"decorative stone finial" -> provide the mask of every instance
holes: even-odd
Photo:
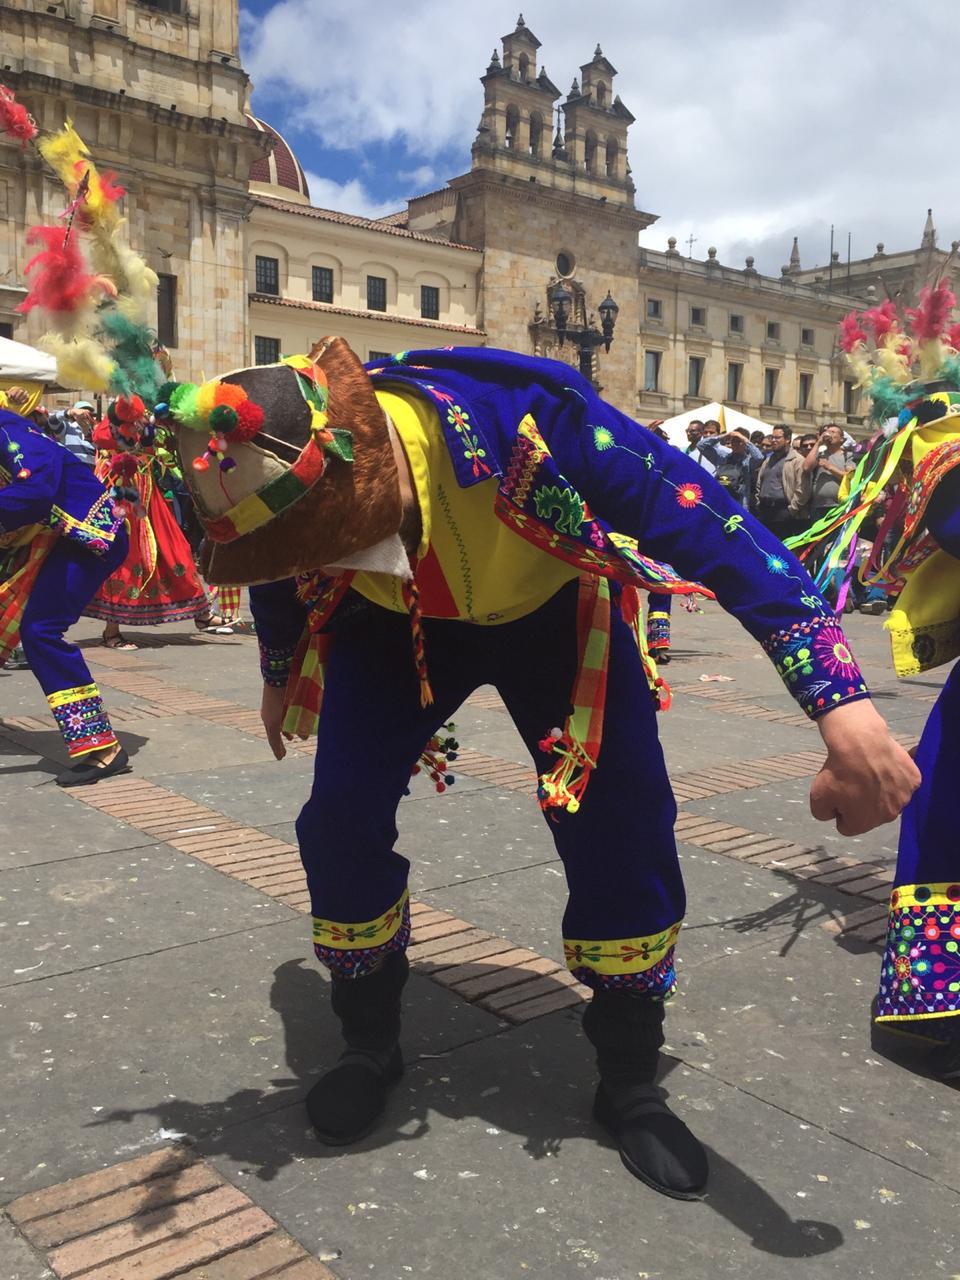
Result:
[[[717,251],[716,247],[710,246],[712,247],[708,247],[708,262],[716,262]]]
[[[877,242],[876,247],[876,251],[875,256],[884,256],[884,252],[885,248],[884,242]]]
[[[921,244],[921,249],[932,249],[936,248],[937,234],[932,217],[932,209],[928,209]]]
[[[598,43],[595,50],[594,57],[596,59],[604,57],[602,51],[600,44]]]
[[[526,26],[524,18],[522,12],[519,15],[517,22],[517,30],[524,28]]]
[[[580,96],[580,86],[578,78],[574,76],[568,96],[570,97]]]
[[[798,237],[794,236],[789,263],[789,270],[791,274],[798,273],[801,269],[801,264],[798,246]]]

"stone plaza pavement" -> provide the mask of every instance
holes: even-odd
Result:
[[[66,794],[51,783],[64,754],[30,673],[0,673],[0,793],[4,836],[0,874],[0,1010],[4,1068],[0,1152],[0,1279],[157,1280],[176,1275],[198,1280],[524,1277],[593,1280],[960,1276],[960,1172],[954,1091],[881,1058],[869,1046],[868,1017],[896,843],[894,826],[851,840],[810,819],[805,796],[822,754],[818,733],[796,713],[768,662],[733,621],[709,605],[700,616],[677,613],[674,706],[661,725],[680,808],[677,830],[690,905],[679,947],[681,989],[669,1012],[663,1087],[711,1151],[712,1185],[704,1203],[674,1203],[633,1180],[591,1118],[592,1060],[577,1026],[583,994],[561,967],[562,872],[532,793],[532,769],[494,690],[480,690],[455,717],[463,749],[453,791],[440,797],[418,780],[400,809],[401,848],[414,861],[415,929],[404,1041],[409,1064],[380,1131],[349,1151],[319,1146],[306,1125],[301,1095],[338,1046],[322,974],[310,956],[307,905],[291,825],[310,783],[309,748],[275,764],[259,731],[256,644],[251,637],[196,637],[183,626],[135,633],[146,645],[134,654],[98,648],[94,623],[77,628],[136,770],[126,778]],[[942,681],[894,682],[880,619],[853,615],[848,629],[884,713],[904,740],[915,740]]]

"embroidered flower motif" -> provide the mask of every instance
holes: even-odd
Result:
[[[486,451],[480,445],[479,438],[473,433],[469,419],[469,413],[458,404],[450,404],[447,413],[447,421],[457,432],[460,437],[465,459],[471,463],[474,477],[479,477],[482,472],[488,475],[492,474],[490,468],[483,460],[486,456]]]
[[[596,426],[593,430],[594,445],[597,450],[602,452],[614,447],[616,443],[615,438],[612,432],[608,427]]]
[[[785,575],[789,567],[787,561],[782,557],[775,554],[771,554],[767,556],[767,565],[768,571],[776,575]]]
[[[837,625],[824,627],[814,642],[815,655],[826,670],[832,676],[847,680],[859,673],[854,659],[842,631]]]
[[[677,489],[676,496],[677,501],[680,506],[686,509],[691,509],[695,507],[702,501],[703,495],[702,487],[695,483],[689,482],[682,485]]]

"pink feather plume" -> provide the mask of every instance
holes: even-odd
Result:
[[[88,303],[94,291],[115,294],[115,289],[107,279],[90,273],[75,237],[65,240],[63,227],[38,226],[31,229],[27,236],[27,243],[45,246],[30,260],[25,269],[27,274],[32,275],[30,292],[16,310],[26,313],[37,307],[52,313],[74,313]]]
[[[877,307],[867,310],[862,314],[861,319],[863,326],[872,334],[875,344],[879,347],[886,336],[899,330],[899,319],[895,304],[891,299],[887,299]]]
[[[948,328],[946,335],[946,342],[955,351],[960,352],[960,323],[955,323]]]
[[[30,113],[16,99],[12,92],[4,86],[0,84],[0,131],[20,142],[23,148],[37,135],[38,129]]]
[[[956,305],[956,296],[944,281],[934,288],[926,287],[920,293],[918,308],[908,308],[907,312],[910,322],[911,331],[917,340],[922,342],[935,340],[943,336],[951,311]]]
[[[858,314],[854,311],[843,317],[840,323],[840,336],[839,340],[841,348],[845,353],[850,354],[856,346],[867,343],[867,334],[861,326]]]

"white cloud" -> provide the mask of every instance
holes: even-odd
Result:
[[[620,72],[614,86],[638,119],[630,133],[630,156],[640,207],[662,215],[643,241],[663,248],[669,235],[697,237],[696,256],[715,244],[721,260],[738,266],[752,252],[760,268],[777,273],[797,234],[804,266],[827,260],[831,222],[844,258],[847,230],[852,231],[854,256],[870,254],[879,239],[891,250],[918,244],[927,206],[933,205],[943,243],[960,233],[960,169],[952,159],[952,39],[956,26],[955,0],[925,0],[924,5],[877,6],[874,0],[808,0],[802,5],[753,0],[721,5],[711,0],[610,0],[592,12],[576,0],[536,0],[523,9],[528,25],[541,41],[540,62],[564,93],[598,41]],[[420,172],[391,173],[384,185],[391,192],[439,184],[454,172],[432,172],[432,163],[454,147],[466,166],[483,99],[479,79],[499,38],[515,26],[517,0],[489,0],[482,8],[438,0],[411,0],[404,6],[349,0],[281,0],[264,17],[245,17],[246,64],[256,84],[287,103],[286,120],[328,146],[352,151],[369,185],[362,152],[369,143],[398,141],[424,162]]]
[[[371,195],[359,179],[351,179],[342,184],[309,171],[305,171],[312,204],[318,207],[373,218],[379,218],[406,207],[402,197],[381,202]]]

